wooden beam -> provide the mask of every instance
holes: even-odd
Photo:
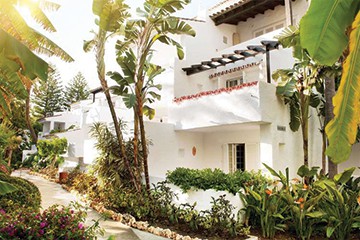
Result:
[[[271,50],[278,49],[279,45],[279,42],[277,41],[267,40],[263,40],[265,41],[261,41],[261,44],[267,48],[267,49]]]
[[[267,51],[262,47],[264,46],[260,45],[250,45],[246,47],[248,48],[248,49],[259,53],[263,53]]]
[[[239,55],[241,55],[245,57],[246,58],[247,57],[251,57],[257,55],[255,54],[250,53],[246,50],[235,50],[234,52]]]
[[[219,25],[223,23],[226,23],[235,24],[240,21],[246,21],[247,18],[254,17],[258,14],[265,10],[273,8],[278,5],[282,5],[284,4],[284,0],[250,0],[235,8],[222,14],[217,15],[213,17],[212,18],[215,23],[215,25]]]

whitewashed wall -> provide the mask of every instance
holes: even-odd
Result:
[[[241,42],[249,40],[254,38],[254,33],[260,30],[279,24],[283,23],[286,28],[286,22],[285,7],[280,5],[273,10],[268,10],[263,14],[259,14],[254,17],[256,18],[250,18],[246,20],[248,21],[238,23],[237,28],[238,34],[239,32]],[[309,2],[305,0],[299,0],[295,1],[292,1],[293,16],[295,25],[299,24],[300,19],[305,13],[309,5]]]

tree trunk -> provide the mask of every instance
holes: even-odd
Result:
[[[8,160],[8,166],[10,167],[11,166],[11,162],[13,150],[12,148],[9,148],[7,156]]]
[[[144,171],[146,187],[146,190],[149,191],[150,189],[149,171],[148,168],[148,152],[146,139],[144,123],[143,118],[143,113],[142,106],[139,106],[139,122],[140,126],[141,142],[143,155]]]
[[[326,147],[326,135],[324,127],[323,128],[321,131],[322,139],[322,165],[321,174],[325,175],[326,171],[326,153],[325,155]]]
[[[308,128],[309,108],[309,103],[310,97],[301,93],[300,94],[300,101],[301,107],[300,105],[301,111],[301,126],[303,142],[303,143],[304,165],[309,166],[308,146]]]
[[[325,93],[324,91],[325,97],[325,126],[334,118],[333,109],[333,105],[332,100],[335,94],[335,80],[329,76],[325,76]],[[332,162],[330,158],[328,156],[328,169],[329,177],[332,178],[337,174],[338,170],[338,166]]]
[[[125,165],[129,172],[131,180],[133,183],[136,191],[140,191],[140,187],[138,182],[137,182],[135,177],[129,160],[127,156],[123,138],[122,132],[120,128],[119,122],[116,114],[107,83],[105,76],[105,61],[104,63],[105,48],[104,43],[105,45],[106,34],[103,30],[99,30],[98,41],[97,40],[96,53],[97,69],[98,77],[100,81],[103,91],[106,97],[107,101],[114,125],[115,130],[118,141],[121,151],[122,155]]]
[[[141,173],[140,171],[138,158],[139,154],[139,150],[138,146],[139,142],[139,124],[137,111],[136,107],[133,108],[134,112],[134,136],[133,143],[134,159],[135,175],[137,182],[141,183]]]
[[[32,125],[30,117],[30,97],[31,87],[27,89],[27,92],[28,94],[26,98],[25,113],[25,118],[27,126],[30,132],[30,136],[32,140],[33,144],[37,144],[37,140],[38,140],[36,133]]]
[[[140,132],[142,151],[142,157],[144,169],[144,172],[146,189],[149,193],[150,188],[150,184],[148,166],[148,152],[147,145],[146,136],[143,118],[143,98],[142,93],[143,83],[144,85],[143,77],[140,75],[137,79],[135,90],[136,98],[137,117],[139,122],[140,128]],[[142,67],[141,70],[137,70],[136,73],[141,72],[142,72]],[[138,77],[138,74],[134,75]],[[141,64],[138,65],[141,66]]]

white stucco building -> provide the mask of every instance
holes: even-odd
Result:
[[[162,93],[163,99],[156,106],[157,114],[155,120],[146,122],[147,137],[152,141],[149,151],[149,173],[154,178],[164,178],[167,171],[178,167],[201,168],[219,168],[226,172],[231,172],[237,169],[248,170],[264,169],[263,162],[278,170],[283,170],[289,166],[292,176],[303,162],[301,131],[295,133],[291,131],[288,124],[290,120],[288,107],[275,94],[276,84],[271,78],[271,73],[280,68],[291,68],[294,62],[290,49],[282,49],[274,38],[285,26],[298,23],[308,7],[309,2],[305,0],[288,1],[280,0],[225,0],[210,9],[204,9],[198,17],[189,21],[197,33],[195,38],[184,36],[179,40],[185,49],[185,59],[172,61],[174,55],[169,56],[169,51],[158,51],[157,62],[167,68],[165,80],[159,80],[164,86]],[[89,137],[88,129],[96,121],[112,122],[105,100],[100,98],[95,101],[87,100],[72,106],[71,112],[44,119],[44,132],[59,127],[65,129],[74,123],[78,129],[56,135],[69,139],[69,157],[82,158],[85,163],[91,163],[96,156],[93,145],[95,141]],[[321,166],[321,148],[322,142],[316,113],[310,119],[309,144],[309,165],[314,166]],[[357,166],[357,155],[360,151],[360,147],[355,144],[351,160],[339,166],[339,171],[350,166]],[[126,111],[118,98],[116,104],[121,117]],[[132,114],[125,114],[130,120]]]

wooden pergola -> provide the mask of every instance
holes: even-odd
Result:
[[[279,44],[278,41],[268,40],[264,40],[258,45],[251,45],[247,46],[247,49],[242,49],[236,50],[232,53],[224,54],[220,57],[211,58],[210,60],[204,61],[198,64],[191,65],[190,67],[182,68],[182,70],[186,72],[187,75],[191,75],[197,73],[198,73],[212,69],[214,69],[220,66],[224,66],[228,64],[243,60],[250,57],[253,57],[259,54],[266,54],[267,77],[270,79],[270,66],[269,68],[270,60],[270,56],[269,51],[276,49],[278,49]]]

